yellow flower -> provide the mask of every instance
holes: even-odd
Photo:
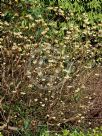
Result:
[[[18,0],[16,0],[14,1],[18,3]]]

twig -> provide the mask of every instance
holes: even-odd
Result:
[[[17,127],[7,126],[7,123],[1,126],[0,127],[0,131],[5,129],[6,128],[13,131],[17,131],[19,129]]]

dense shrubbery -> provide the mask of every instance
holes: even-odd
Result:
[[[83,124],[86,124],[86,128],[92,123],[87,121],[85,117],[89,108],[87,104],[83,106],[81,103],[84,97],[85,88],[84,84],[88,78],[86,74],[91,72],[94,68],[102,66],[102,6],[101,1],[92,0],[85,5],[85,2],[75,1],[75,2],[63,0],[57,2],[46,0],[22,1],[24,0],[16,1],[18,0],[6,2],[2,0],[1,5],[1,17],[0,26],[1,32],[0,36],[1,62],[1,77],[0,106],[1,110],[0,117],[1,117],[0,128],[3,131],[4,135],[9,135],[15,130],[20,129],[21,134],[27,135],[33,135],[36,130],[37,130],[37,126],[41,126],[45,125],[49,126],[50,130],[54,129],[56,130],[61,129],[65,125],[67,129],[71,125],[74,127],[83,127]],[[89,96],[87,102],[90,100]],[[73,134],[69,134],[74,136],[74,131]],[[94,127],[93,123],[91,127]],[[79,108],[83,107],[83,109]]]

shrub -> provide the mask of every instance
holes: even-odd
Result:
[[[72,125],[79,126],[84,124],[83,120],[84,120],[82,112],[87,109],[80,111],[79,106],[83,97],[84,87],[82,82],[77,83],[76,80],[78,80],[80,76],[85,74],[91,71],[94,67],[102,65],[102,43],[101,36],[102,32],[101,30],[102,26],[101,21],[101,13],[95,14],[100,11],[100,7],[101,3],[98,1],[95,8],[95,13],[88,11],[88,6],[86,9],[84,2],[82,3],[76,1],[72,3],[69,1],[60,1],[57,4],[49,1],[22,1],[10,1],[10,4],[3,1],[1,6],[2,8],[1,15],[2,19],[0,22],[1,26],[1,36],[0,40],[1,56],[1,86],[0,97],[1,115],[0,129],[4,131],[4,135],[10,134],[5,129],[15,130],[20,129],[21,132],[26,133],[24,129],[27,129],[27,136],[31,130],[34,134],[37,129],[37,126],[46,124],[52,127],[49,129],[61,129],[61,125]],[[90,3],[92,7],[92,1],[87,3],[87,7]]]

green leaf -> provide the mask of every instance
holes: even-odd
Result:
[[[1,132],[0,131],[0,136],[3,136]]]
[[[68,136],[69,134],[69,130],[65,129],[64,131],[63,129],[63,136]]]
[[[28,119],[24,121],[24,127],[26,130],[29,126],[30,121]]]

